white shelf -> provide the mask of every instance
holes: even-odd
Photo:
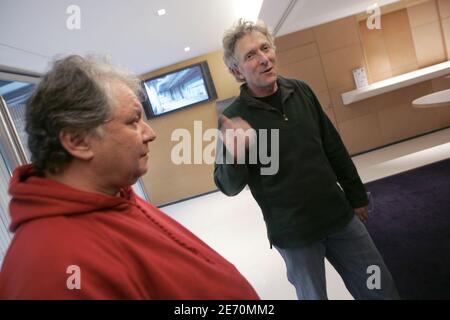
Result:
[[[344,105],[348,105],[355,102],[375,96],[398,89],[418,83],[440,77],[445,75],[450,74],[450,61],[446,61],[429,67],[417,70],[397,76],[388,79],[373,83],[365,87],[350,91],[342,94],[342,100]]]

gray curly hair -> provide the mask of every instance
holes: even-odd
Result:
[[[112,84],[119,82],[127,85],[138,97],[142,99],[143,93],[140,80],[132,73],[111,64],[107,58],[91,56],[83,57],[76,55],[72,55],[65,58],[55,61],[51,70],[43,77],[27,103],[26,112],[26,131],[28,135],[28,145],[32,155],[31,160],[38,174],[43,175],[45,171],[56,173],[60,171],[61,167],[71,161],[72,157],[61,144],[59,138],[60,132],[64,130],[73,132],[81,136],[92,134],[102,136],[101,125],[110,119],[115,104],[112,89]]]
[[[234,52],[237,41],[246,35],[254,31],[260,32],[262,34],[266,37],[270,45],[275,49],[274,38],[270,31],[263,21],[252,22],[241,18],[229,29],[225,32],[222,40],[224,53],[223,55],[223,59],[226,65],[230,71],[238,68],[238,62],[234,55]],[[234,77],[239,81],[245,81],[236,77]]]

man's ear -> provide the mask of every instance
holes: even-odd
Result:
[[[59,138],[60,142],[65,149],[70,154],[75,158],[83,160],[89,160],[93,158],[94,154],[91,145],[91,138],[89,134],[74,131],[70,131],[62,130],[59,134]]]
[[[242,81],[245,81],[245,79],[241,72],[239,71],[238,67],[234,67],[236,68],[229,68],[230,72],[238,79]]]

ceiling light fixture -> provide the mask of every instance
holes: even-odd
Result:
[[[188,52],[192,49],[189,47],[185,47],[184,50],[186,52]]]
[[[161,16],[166,14],[166,10],[164,9],[159,9],[157,12],[158,15]]]

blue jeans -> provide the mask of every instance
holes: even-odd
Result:
[[[326,257],[341,276],[347,288],[355,299],[400,299],[392,277],[364,225],[359,218],[355,215],[347,225],[342,229],[317,242],[298,248],[290,248],[284,249],[276,247],[286,263],[288,279],[295,287],[299,299],[327,299],[324,257]]]

